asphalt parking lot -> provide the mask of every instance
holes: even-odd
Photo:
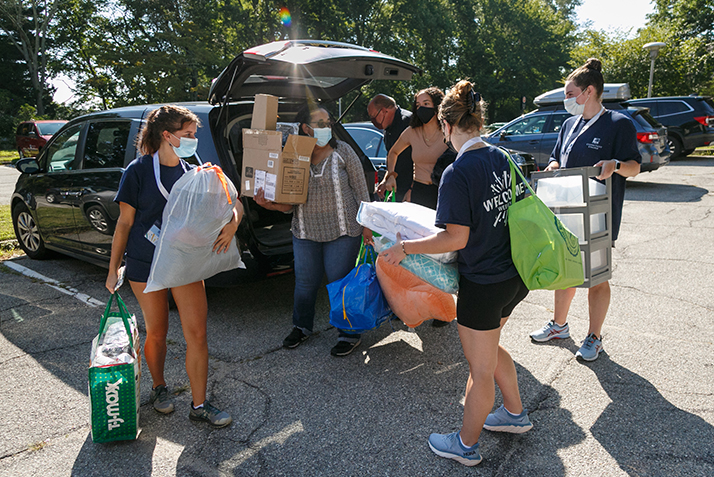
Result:
[[[552,292],[534,291],[516,309],[501,338],[517,363],[522,396],[535,427],[523,436],[484,432],[481,439],[482,463],[472,469],[433,454],[426,443],[430,432],[450,432],[460,427],[463,395],[468,371],[454,323],[442,329],[424,325],[411,332],[397,321],[364,335],[362,345],[345,359],[329,356],[337,332],[328,325],[326,292],[319,295],[316,335],[292,351],[279,346],[290,330],[293,279],[292,274],[228,289],[209,289],[210,398],[235,418],[228,428],[216,430],[187,420],[190,394],[183,361],[185,348],[177,313],[171,312],[166,378],[178,393],[176,413],[166,416],[157,414],[148,403],[151,381],[145,364],[141,388],[141,436],[135,441],[95,445],[90,438],[87,368],[90,348],[107,297],[103,269],[69,258],[34,261],[21,257],[0,264],[0,452],[0,476],[68,475],[240,476],[440,476],[463,475],[502,476],[714,476],[714,285],[712,281],[714,213],[714,157],[690,157],[629,181],[621,235],[614,253],[613,299],[604,330],[604,353],[594,363],[582,364],[573,357],[587,330],[587,302],[584,290],[577,293],[569,320],[573,339],[534,345],[527,335],[552,316]],[[131,312],[139,308],[127,285],[120,290]]]

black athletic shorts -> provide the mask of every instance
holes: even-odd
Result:
[[[529,291],[518,274],[514,278],[498,283],[485,285],[477,284],[462,276],[460,279],[457,306],[457,316],[458,324],[472,329],[485,331],[497,329],[500,325],[501,318],[508,317],[516,306],[527,296]]]

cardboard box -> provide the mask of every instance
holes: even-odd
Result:
[[[270,130],[275,130],[277,121],[278,109],[278,97],[272,95],[262,94],[257,94],[255,95],[253,112],[251,124],[251,129]]]
[[[266,199],[279,203],[296,204],[305,203],[307,198],[310,160],[312,151],[316,143],[316,139],[308,136],[289,135],[284,147],[282,147],[282,132],[265,130],[243,129],[243,157],[241,183],[241,194],[252,198],[260,187],[264,189]]]

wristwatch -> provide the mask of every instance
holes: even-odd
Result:
[[[621,163],[619,160],[615,160],[616,164],[615,169],[615,171],[620,170],[622,164]]]

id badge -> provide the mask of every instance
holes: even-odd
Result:
[[[157,242],[158,242],[161,230],[160,229],[160,225],[158,221],[149,229],[149,230],[145,235],[145,236],[152,244],[156,246]]]

